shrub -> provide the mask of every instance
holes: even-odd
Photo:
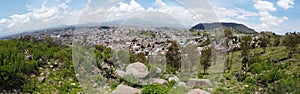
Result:
[[[166,94],[168,90],[169,89],[165,86],[156,84],[150,84],[152,85],[147,85],[142,89],[142,93],[145,94]]]
[[[256,79],[250,76],[249,76],[245,78],[244,83],[249,83],[247,84],[255,85],[256,83]]]
[[[277,69],[274,69],[266,73],[259,76],[257,80],[258,80],[258,82],[264,85],[268,84],[266,83],[271,83],[275,81],[279,80],[285,77],[286,76],[282,71]]]
[[[250,72],[256,74],[262,73],[264,70],[268,70],[270,65],[265,62],[260,62],[262,63],[256,63],[251,65],[248,70]]]
[[[131,74],[129,75],[124,76],[124,79],[122,80],[124,80],[126,85],[133,87],[140,87],[139,82],[140,84],[140,79],[137,77]]]
[[[225,74],[224,77],[226,80],[231,80],[232,79],[232,75],[230,74]]]
[[[277,93],[278,94],[290,93],[291,94],[299,94],[300,92],[300,87],[299,82],[300,84],[300,78],[294,78],[288,77],[287,79],[283,79],[281,80],[277,83],[272,84],[270,85],[274,88],[269,89],[267,92],[271,94]]]

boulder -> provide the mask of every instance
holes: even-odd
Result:
[[[113,90],[112,94],[141,94],[141,90],[128,86],[121,84],[119,85],[118,85],[114,91]]]
[[[117,77],[118,76],[119,76],[123,78],[124,78],[125,75],[126,77],[126,72],[121,70],[116,70]]]
[[[178,82],[177,86],[182,87],[187,87],[186,83],[184,82]]]
[[[126,75],[127,75],[131,74],[140,78],[145,78],[149,73],[148,69],[143,63],[137,62],[138,63],[133,63],[128,65],[126,68]]]
[[[160,77],[162,73],[162,69],[158,67],[154,66],[152,68],[151,66],[150,72],[150,76],[154,78],[159,78]]]
[[[168,80],[169,82],[172,81],[179,82],[181,80],[176,76],[172,76],[174,77],[170,77]]]
[[[206,91],[199,89],[192,89],[194,90],[190,90],[187,94],[211,94]]]
[[[166,83],[167,83],[169,82],[165,80],[160,78],[151,78],[150,81],[151,79],[151,83],[156,83],[162,85]]]
[[[212,84],[210,80],[206,79],[198,79],[193,78],[189,79],[189,81],[187,83],[188,86],[193,87],[200,87],[201,88],[212,87]]]

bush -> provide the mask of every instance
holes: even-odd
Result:
[[[232,79],[232,75],[230,74],[226,74],[224,75],[223,75],[226,80],[231,80]]]
[[[244,83],[249,83],[247,84],[255,85],[256,83],[256,79],[250,76],[249,76],[245,78]]]
[[[276,69],[274,69],[266,73],[259,76],[257,80],[258,80],[258,82],[264,85],[268,84],[266,83],[271,83],[275,81],[279,80],[287,76],[282,72],[283,71]]]
[[[166,94],[168,92],[168,88],[166,86],[155,84],[150,84],[152,85],[147,85],[142,89],[142,93],[145,94]]]
[[[270,85],[274,88],[269,89],[267,92],[271,94],[277,93],[278,94],[283,94],[287,93],[292,94],[300,94],[300,87],[299,82],[300,84],[300,78],[294,78],[288,77],[287,79],[283,79],[281,80],[277,83],[272,84]]]
[[[253,64],[248,68],[248,72],[250,72],[256,74],[262,73],[264,70],[268,70],[270,65],[269,65],[265,62],[260,62],[262,63],[257,63]]]
[[[112,81],[110,84],[110,88],[113,90],[117,88],[116,87],[120,84],[120,81],[118,80],[114,80],[116,81]]]
[[[133,87],[140,87],[139,82],[140,84],[140,79],[138,77],[131,74],[129,75],[124,76],[124,79],[122,80],[124,80],[126,85]]]

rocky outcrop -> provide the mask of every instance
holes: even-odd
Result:
[[[189,79],[189,81],[187,83],[188,86],[193,87],[198,87],[203,88],[212,87],[212,84],[210,80],[206,79],[198,79],[193,78]]]
[[[130,75],[131,74],[140,78],[145,78],[149,73],[148,69],[143,63],[137,62],[135,63],[129,64],[126,68],[126,75]]]
[[[211,94],[206,91],[199,89],[192,89],[194,90],[190,90],[187,94]]]
[[[128,86],[121,84],[119,85],[118,85],[114,91],[113,90],[112,94],[141,94],[141,90]]]

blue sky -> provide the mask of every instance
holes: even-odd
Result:
[[[29,31],[42,29],[64,25],[71,25],[91,23],[100,23],[104,21],[110,22],[127,19],[134,19],[136,15],[140,15],[136,18],[142,19],[144,17],[149,19],[146,12],[155,12],[167,14],[170,18],[174,18],[187,27],[190,27],[201,22],[235,22],[244,24],[258,31],[264,31],[266,30],[274,32],[278,34],[284,34],[285,32],[296,31],[300,31],[300,21],[299,17],[300,11],[300,1],[292,0],[214,0],[122,0],[124,1],[118,0],[20,0],[2,0],[0,4],[0,37],[3,36]],[[158,15],[152,17],[159,22],[168,22],[166,16]]]

